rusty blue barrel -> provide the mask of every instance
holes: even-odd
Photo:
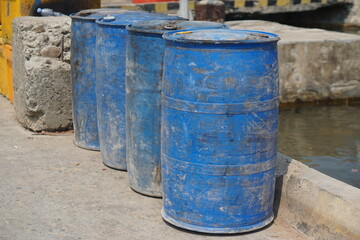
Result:
[[[74,144],[80,147],[91,150],[99,150],[100,148],[98,134],[96,106],[95,81],[95,52],[97,25],[95,24],[96,19],[115,13],[125,12],[128,10],[104,9],[91,9],[89,10],[84,10],[71,15],[72,19],[71,31],[72,35],[71,48],[71,66],[72,88],[73,118],[75,137]]]
[[[227,27],[224,24],[211,22],[176,20],[157,21],[144,22],[133,24],[127,27],[129,33],[127,53],[126,94],[126,112],[127,116],[126,123],[127,145],[127,162],[130,184],[131,188],[138,192],[146,195],[158,197],[162,196],[161,175],[161,157],[160,153],[161,123],[161,86],[163,59],[166,45],[162,35],[166,32],[177,30],[177,31],[194,29],[215,28],[219,29]]]
[[[164,34],[167,44],[164,60],[164,70],[162,90],[162,172],[164,193],[162,216],[168,222],[179,227],[199,232],[214,233],[236,233],[256,230],[269,224],[273,219],[273,204],[275,181],[275,160],[277,153],[278,112],[279,92],[278,84],[277,35],[263,32],[223,29],[217,30],[198,30]]]
[[[98,25],[98,33],[96,48],[96,84],[97,114],[100,146],[103,163],[107,166],[116,169],[123,170],[127,170],[126,159],[126,133],[125,102],[125,75],[126,53],[126,46],[128,33],[125,27],[130,24],[141,21],[149,21],[159,19],[179,19],[177,17],[160,14],[134,11],[130,12],[107,16],[96,21]]]

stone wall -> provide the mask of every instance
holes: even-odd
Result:
[[[24,127],[34,131],[49,131],[64,130],[72,128],[71,91],[70,66],[70,33],[71,19],[68,17],[20,17],[13,20],[13,71],[14,93],[14,106],[18,120]]]
[[[299,101],[307,102],[310,101],[333,100],[355,98],[360,98],[360,36],[356,35],[329,31],[318,29],[310,29],[293,27],[276,23],[263,21],[233,21],[225,23],[234,29],[242,29],[264,31],[277,33],[281,38],[279,45],[280,98],[282,103],[291,103]]]

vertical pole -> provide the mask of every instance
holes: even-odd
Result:
[[[186,19],[193,20],[193,18],[190,9],[189,11],[189,7],[188,0],[179,0],[179,7],[178,16],[181,17],[185,18]]]

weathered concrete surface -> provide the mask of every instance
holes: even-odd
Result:
[[[230,28],[237,29],[242,29],[272,32],[279,34],[282,40],[279,43],[279,61],[280,83],[281,102],[286,103],[300,101],[313,101],[335,99],[360,98],[360,36],[356,35],[329,31],[318,29],[309,29],[293,27],[276,23],[263,21],[250,20],[248,21],[232,21],[226,22]]]
[[[72,127],[71,94],[70,69],[70,29],[71,19],[67,17],[21,17],[13,20],[13,70],[14,92],[14,105],[17,115],[18,121],[26,128],[36,131],[48,130],[51,131],[68,129]]]
[[[15,122],[15,114],[10,104],[4,97],[0,97],[0,222],[0,239],[6,240],[19,239],[41,239],[58,240],[89,239],[94,240],[113,239],[130,240],[142,239],[187,240],[224,239],[224,236],[211,236],[189,232],[179,230],[164,223],[161,217],[161,200],[147,197],[137,194],[130,189],[126,172],[117,171],[106,168],[102,163],[100,153],[81,149],[73,145],[73,133],[66,133],[59,135],[38,135],[25,130]],[[226,239],[253,240],[303,240],[311,239],[287,223],[279,214],[274,223],[269,227],[257,232],[226,237]]]
[[[284,175],[277,178],[276,195],[280,203],[279,214],[288,222],[295,226],[301,231],[315,239],[353,240],[360,239],[360,230],[359,226],[360,220],[360,189],[351,186],[321,173],[285,156],[280,154],[278,158],[278,165],[282,166],[278,173]],[[284,167],[287,163],[289,167]]]

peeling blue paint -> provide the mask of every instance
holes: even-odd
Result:
[[[278,111],[279,96],[278,77],[277,44],[278,36],[260,31],[221,30],[199,30],[164,34],[167,44],[164,61],[164,72],[162,88],[162,171],[164,196],[162,215],[165,220],[179,227],[195,231],[210,233],[234,233],[252,231],[268,225],[273,219],[273,204],[275,181],[275,160],[277,153]]]
[[[127,137],[127,158],[130,186],[136,191],[146,195],[159,197],[162,196],[160,153],[161,111],[161,85],[163,60],[165,49],[165,40],[161,38],[163,33],[175,30],[186,30],[200,28],[226,28],[225,24],[199,21],[171,20],[172,21],[157,20],[159,21],[142,22],[133,24],[127,27],[129,33],[127,53],[126,92],[126,109],[127,119],[126,123],[127,127],[126,131]]]
[[[95,10],[85,10],[71,15],[72,20],[71,31],[72,36],[71,47],[71,63],[72,91],[73,113],[73,118],[75,137],[74,143],[79,147],[91,150],[100,150],[98,134],[96,105],[95,84],[95,54],[96,36],[97,28],[95,20],[99,18],[115,12],[124,12],[127,10],[101,9]]]
[[[96,22],[98,25],[96,57],[96,84],[97,114],[100,145],[102,158],[105,165],[115,169],[123,170],[127,170],[126,157],[126,134],[125,101],[125,75],[127,32],[126,25],[141,21],[148,21],[158,19],[178,19],[178,17],[168,16],[169,15],[134,11],[120,14],[111,15],[97,20]]]

